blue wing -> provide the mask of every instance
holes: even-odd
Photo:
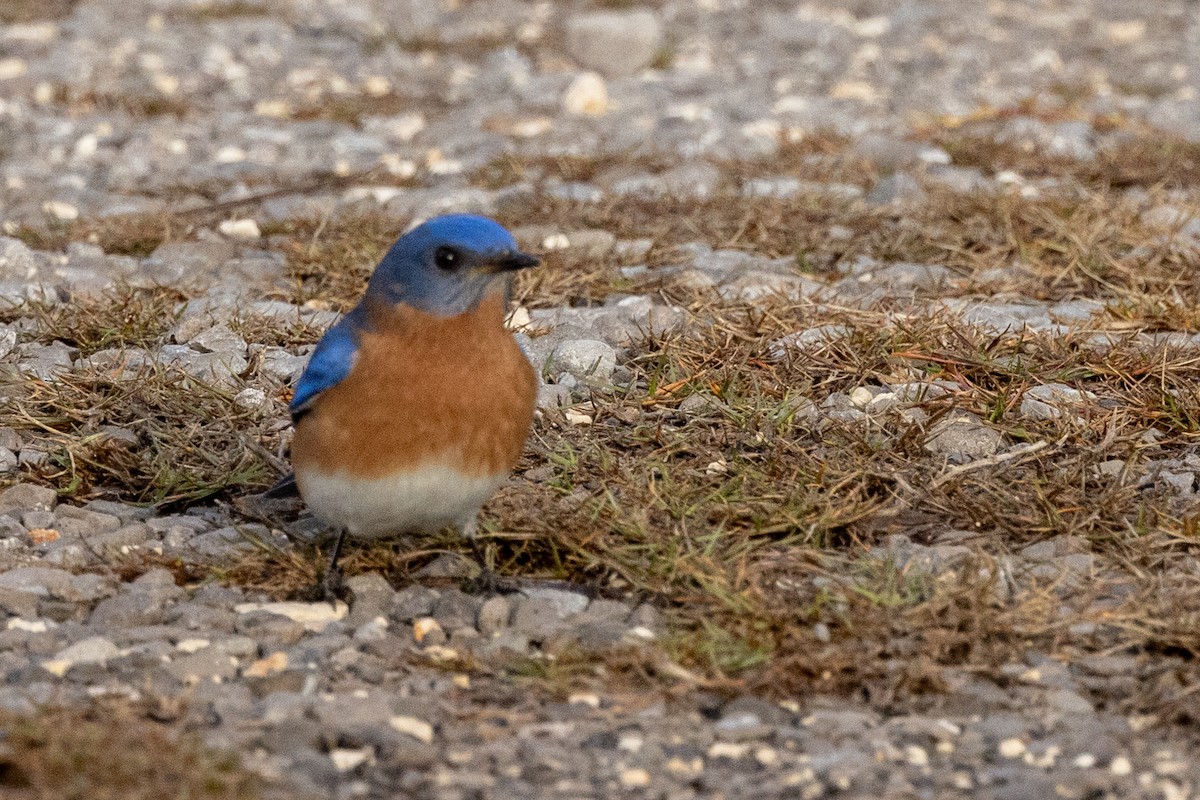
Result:
[[[310,410],[320,394],[341,382],[350,372],[357,357],[358,343],[357,328],[352,311],[330,328],[319,342],[305,370],[297,383],[289,409],[294,423]]]

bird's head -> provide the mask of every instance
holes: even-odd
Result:
[[[392,304],[403,303],[440,316],[452,316],[472,309],[491,291],[500,286],[506,288],[512,274],[517,270],[538,265],[538,258],[520,252],[513,236],[495,221],[481,216],[458,214],[436,217],[412,229],[395,243],[377,267],[368,284],[367,297]]]

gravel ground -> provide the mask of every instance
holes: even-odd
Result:
[[[288,223],[366,213],[396,226],[448,210],[512,215],[531,195],[605,208],[657,197],[707,198],[730,190],[719,164],[755,164],[737,188],[740,198],[809,196],[903,214],[933,191],[1051,193],[1062,187],[1055,175],[993,172],[959,160],[938,131],[982,117],[995,144],[1089,165],[1127,134],[1102,119],[1137,119],[1184,142],[1200,142],[1200,18],[1194,4],[1045,1],[808,3],[684,0],[638,4],[494,0],[84,1],[0,8],[0,294],[15,307],[0,330],[0,354],[10,382],[52,386],[92,369],[120,384],[156,363],[225,393],[255,431],[286,438],[285,393],[337,305],[294,289]],[[667,657],[672,630],[659,605],[639,595],[533,582],[516,594],[477,597],[454,588],[452,557],[432,562],[398,589],[374,571],[350,578],[350,606],[276,601],[271,593],[229,581],[180,582],[176,562],[224,568],[262,546],[289,550],[306,520],[277,525],[224,500],[152,506],[56,491],[52,441],[17,417],[1,421],[0,571],[0,709],[25,715],[43,704],[86,704],[101,696],[183,701],[172,717],[265,777],[278,797],[549,798],[1190,797],[1199,780],[1193,717],[1140,715],[1121,701],[1152,683],[1189,698],[1188,654],[1096,647],[1069,662],[1040,645],[990,670],[944,667],[939,690],[907,704],[857,691],[775,696],[717,686]],[[969,283],[945,267],[867,254],[806,275],[780,254],[714,249],[697,234],[659,274],[732,303],[784,294],[842,308],[948,316],[999,336],[1017,329],[1109,346],[1117,335],[1092,323],[1105,299],[1024,296],[1005,287],[1003,274]],[[588,305],[550,306],[528,297],[513,322],[544,377],[538,426],[590,424],[589,386],[633,384],[631,348],[646,333],[688,330],[695,310],[668,295],[627,291]],[[1003,553],[1001,592],[1048,580],[1050,602],[1098,608],[1133,591],[1128,574],[1077,537],[1057,535]],[[178,291],[173,327],[137,347],[43,336],[46,313],[113,291],[165,286]],[[920,401],[962,387],[920,379],[812,395],[811,425],[867,424],[887,412],[924,425]],[[637,284],[652,243],[602,229],[566,229],[530,216],[516,232],[537,249],[619,258],[622,279]],[[972,415],[936,419],[925,448],[950,468],[1035,452]],[[951,571],[971,549],[949,524],[933,538],[896,530],[864,552],[898,570]],[[819,133],[879,167],[871,183],[774,171],[775,158]],[[634,652],[658,668],[655,688],[597,673],[544,688],[558,656]],[[1176,493],[1181,517],[1193,507],[1200,455],[1174,450],[1139,464],[1134,483]],[[1023,393],[1012,411],[1028,423],[1063,420],[1102,397],[1050,380]],[[852,327],[825,321],[777,339],[774,355],[799,358],[851,335]],[[480,180],[506,158],[601,162],[581,179],[514,172]],[[1184,193],[1145,212],[1197,248],[1194,196]],[[112,238],[133,217],[187,232],[142,248]],[[1120,332],[1147,346],[1200,347],[1193,325]],[[542,464],[528,463],[519,479],[549,488]],[[1066,641],[1096,635],[1096,621],[1063,629]],[[1190,554],[1175,565],[1183,581],[1200,573]],[[113,426],[95,433],[119,446],[130,430]],[[1124,460],[1097,463],[1104,475],[1128,474]],[[307,343],[263,332],[294,328]],[[541,665],[538,675],[516,674],[515,663]],[[159,566],[112,568],[146,556]],[[681,411],[704,413],[699,396]]]

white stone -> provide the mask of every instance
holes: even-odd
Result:
[[[399,715],[389,718],[389,725],[397,731],[429,745],[434,739],[434,727],[428,722],[412,716]]]
[[[28,68],[26,62],[22,59],[13,57],[11,58],[0,59],[0,81],[14,79],[22,76],[26,73]]]
[[[602,116],[609,110],[609,99],[606,85],[603,79],[599,74],[592,72],[583,72],[573,80],[564,93],[562,100],[563,109],[570,114],[578,116]]]
[[[443,632],[443,628],[437,620],[432,617],[423,617],[414,620],[412,626],[414,639],[419,643],[423,642],[426,637],[435,632]]]
[[[928,752],[925,749],[915,745],[907,745],[905,748],[905,758],[908,763],[915,766],[927,766],[929,762]]]
[[[1012,759],[1021,757],[1026,751],[1026,745],[1021,739],[1014,737],[1003,740],[1000,743],[998,749],[999,754],[1005,758]]]
[[[867,387],[858,387],[850,393],[850,402],[857,408],[862,409],[867,407],[876,396]]]
[[[705,472],[706,474],[711,476],[727,474],[729,470],[727,461],[724,459],[720,459],[707,465]]]
[[[176,643],[176,648],[184,653],[191,654],[210,646],[210,640],[202,638],[190,638],[181,640]]]
[[[568,696],[568,703],[574,705],[584,705],[593,709],[599,709],[601,701],[598,695],[588,692],[576,692]]]
[[[649,786],[651,782],[651,777],[649,772],[642,768],[625,769],[621,774],[621,781],[622,785],[628,788],[641,787]]]
[[[19,630],[27,632],[36,633],[45,632],[48,628],[47,622],[41,619],[33,620],[28,620],[18,617],[14,617],[6,623],[6,630]]]
[[[709,749],[707,754],[709,758],[718,758],[739,759],[745,756],[750,750],[750,745],[745,743],[729,742],[717,741]]]
[[[257,223],[254,219],[245,218],[228,220],[221,222],[218,227],[219,232],[228,238],[245,240],[261,238],[261,231]]]
[[[775,749],[767,746],[763,746],[756,748],[753,755],[756,761],[760,764],[767,767],[773,766],[779,762],[779,754]]]
[[[1118,45],[1129,44],[1141,40],[1145,35],[1147,28],[1147,21],[1140,19],[1124,21],[1118,21],[1107,23],[1106,31],[1111,42]]]
[[[593,424],[594,420],[592,416],[587,414],[569,409],[564,412],[565,420],[572,425],[580,426],[584,426]]]
[[[348,606],[339,600],[334,606],[327,602],[309,603],[286,601],[283,602],[245,603],[235,605],[235,611],[240,614],[247,614],[261,611],[285,617],[299,623],[307,630],[314,632],[321,632],[330,624],[346,617],[348,613]]]
[[[341,772],[348,772],[365,763],[373,757],[373,751],[369,746],[359,749],[353,749],[341,748],[330,751],[329,756],[336,769]]]
[[[564,233],[556,233],[545,237],[542,242],[542,249],[551,251],[564,250],[570,248],[570,240]]]
[[[67,222],[76,220],[79,216],[79,211],[74,205],[61,201],[52,200],[43,203],[42,208],[44,212],[60,221]]]
[[[523,306],[519,306],[510,313],[506,319],[505,324],[508,329],[514,331],[518,331],[523,329],[529,325],[531,321],[531,316],[529,310]]]
[[[240,407],[250,410],[263,410],[269,407],[269,400],[265,392],[260,389],[251,387],[238,392],[234,397],[234,403]]]

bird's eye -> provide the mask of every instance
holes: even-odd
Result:
[[[441,269],[446,270],[451,270],[456,268],[460,262],[460,254],[453,249],[446,247],[442,247],[437,249],[434,255],[435,264]]]

